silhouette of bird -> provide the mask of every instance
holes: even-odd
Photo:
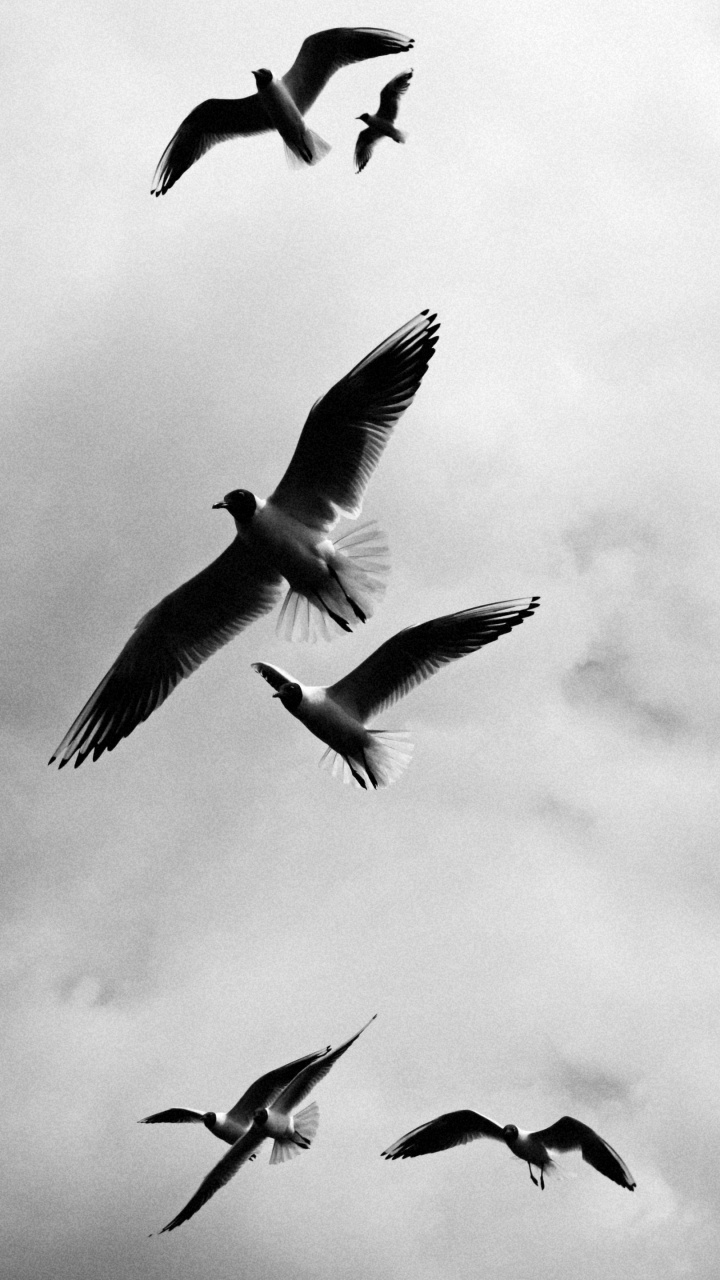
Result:
[[[404,52],[413,47],[414,40],[384,29],[339,27],[319,32],[306,38],[292,67],[279,81],[265,67],[254,73],[258,92],[242,99],[209,99],[194,108],[181,124],[160,158],[153,181],[152,193],[158,196],[168,191],[187,169],[215,144],[237,136],[247,136],[275,129],[280,133],[290,154],[300,163],[315,164],[329,148],[320,138],[305,126],[303,118],[334,73],[344,66],[376,57]]]
[[[356,172],[361,172],[366,166],[378,141],[385,135],[398,143],[406,143],[406,134],[394,127],[399,107],[399,99],[408,89],[413,73],[412,69],[395,76],[381,91],[379,107],[375,115],[364,113],[356,118],[362,121],[368,126],[358,134],[355,150]]]
[[[228,510],[235,520],[236,538],[217,559],[158,603],[144,617],[50,759],[63,767],[74,755],[77,768],[92,751],[94,759],[111,750],[166,699],[178,683],[215,652],[279,601],[285,579],[290,586],[277,624],[291,638],[338,634],[366,620],[384,589],[382,578],[387,571],[387,549],[374,522],[361,525],[335,541],[328,536],[342,514],[351,519],[359,517],[366,487],[397,421],[410,405],[434,354],[439,324],[424,310],[386,339],[325,394],[312,407],[286,473],[271,496],[264,500],[245,490],[234,490],[214,506]]]
[[[315,1061],[331,1050],[329,1044],[324,1050],[305,1055],[261,1076],[245,1092],[236,1104],[227,1112],[202,1111],[188,1108],[174,1107],[143,1118],[139,1123],[148,1124],[168,1123],[175,1124],[201,1123],[215,1136],[227,1143],[232,1145],[250,1130],[255,1112],[262,1107],[270,1107],[283,1090],[305,1066]]]
[[[266,1101],[254,1111],[250,1127],[234,1142],[230,1149],[204,1179],[199,1188],[178,1215],[162,1228],[162,1232],[172,1231],[190,1218],[224,1185],[228,1182],[242,1165],[251,1160],[266,1138],[275,1139],[269,1163],[274,1164],[289,1160],[310,1146],[317,1132],[319,1121],[319,1110],[316,1103],[312,1102],[300,1112],[297,1108],[320,1080],[328,1074],[334,1064],[358,1038],[377,1015],[373,1017],[355,1034],[334,1050],[329,1049],[299,1070],[285,1087],[270,1101]]]
[[[515,1156],[528,1163],[531,1180],[543,1190],[545,1183],[544,1175],[555,1167],[549,1150],[561,1151],[580,1150],[583,1159],[599,1172],[622,1187],[634,1191],[636,1184],[626,1165],[612,1147],[587,1125],[567,1115],[545,1130],[529,1132],[512,1125],[503,1126],[471,1110],[461,1110],[445,1114],[409,1132],[381,1153],[387,1160],[406,1159],[446,1149],[485,1137],[504,1142]],[[533,1173],[533,1165],[539,1171],[539,1181]]]
[[[538,596],[484,605],[447,615],[398,632],[345,677],[328,687],[305,687],[284,671],[262,662],[252,666],[274,688],[284,707],[329,747],[320,761],[328,766],[334,775],[342,770],[345,783],[352,780],[363,789],[388,785],[407,767],[413,750],[407,734],[366,728],[367,721],[447,664],[492,642],[531,616],[539,604]]]

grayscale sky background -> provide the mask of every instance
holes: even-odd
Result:
[[[595,1280],[716,1274],[719,1130],[718,661],[718,202],[720,171],[720,17],[711,0],[404,3],[85,2],[28,0],[11,20],[4,78],[4,420],[2,721],[7,849],[2,890],[3,1163],[10,1168],[2,1208],[13,1280],[268,1278],[388,1280]],[[437,356],[379,466],[364,508],[388,532],[394,564],[385,603],[365,629],[324,647],[286,646],[265,618],[205,665],[109,757],[58,773],[45,762],[144,612],[228,544],[232,521],[210,508],[232,486],[268,493],[283,471],[313,400],[423,306],[443,320]],[[401,626],[489,600],[540,593],[539,614],[497,645],[442,672],[379,722],[413,731],[415,759],[398,785],[373,796],[342,786],[316,767],[322,747],[286,714],[249,663],[275,661],[307,682],[332,682]],[[334,149],[316,169],[290,172],[276,135],[219,145],[159,201],[148,195],[156,160],[183,117],[202,98],[251,93],[251,67],[286,71],[306,34],[335,24],[388,26],[416,37],[412,54],[357,65],[334,78],[308,117]],[[174,1104],[225,1110],[261,1071],[351,1034],[376,1010],[379,1018],[318,1089],[321,1126],[311,1153],[271,1169],[265,1152],[180,1231],[148,1240],[184,1203],[225,1148],[202,1129],[138,1128],[138,1117]],[[618,1148],[639,1182],[632,1197],[573,1157],[542,1196],[510,1154],[488,1142],[396,1165],[378,1159],[384,1146],[439,1112],[465,1106],[532,1128],[574,1113]],[[416,75],[401,108],[407,147],[383,143],[360,178],[352,171],[357,122],[389,77],[412,65]]]

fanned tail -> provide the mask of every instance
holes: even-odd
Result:
[[[341,777],[344,784],[352,784],[365,790],[391,785],[403,773],[410,763],[414,748],[408,733],[403,731],[368,730],[372,737],[363,754],[363,758],[344,756],[329,747],[320,759],[320,767],[328,770],[333,777]]]
[[[294,1116],[294,1127],[295,1137],[301,1139],[300,1143],[291,1139],[275,1140],[270,1159],[270,1164],[282,1163],[292,1159],[311,1144],[316,1135],[319,1124],[319,1106],[313,1101],[305,1109]]]
[[[327,561],[330,575],[316,596],[312,599],[290,588],[283,603],[277,622],[277,631],[284,639],[295,641],[331,640],[339,634],[349,632],[372,615],[375,605],[382,597],[386,588],[385,579],[389,570],[389,551],[385,535],[373,520],[354,528],[335,542]]]
[[[324,158],[332,148],[329,144],[311,129],[305,128],[301,136],[291,143],[284,139],[286,159],[289,167],[293,169],[298,169],[314,165]]]

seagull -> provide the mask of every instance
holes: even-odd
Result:
[[[366,166],[378,141],[385,135],[398,143],[405,143],[406,135],[395,127],[394,122],[397,116],[400,98],[408,89],[413,73],[412,69],[395,76],[381,91],[379,107],[375,115],[364,113],[356,118],[362,121],[368,126],[358,134],[355,151],[356,172],[360,173]]]
[[[280,133],[290,154],[301,164],[315,164],[329,149],[328,144],[306,127],[303,118],[334,73],[344,66],[380,56],[408,51],[414,44],[414,40],[392,31],[372,28],[347,28],[339,27],[318,32],[306,38],[292,67],[279,81],[266,67],[253,72],[258,92],[242,99],[209,99],[194,108],[181,124],[160,158],[150,192],[158,197],[167,192],[190,166],[215,144],[233,137],[253,135],[275,129]]]
[[[231,1145],[246,1134],[252,1126],[255,1112],[262,1107],[270,1107],[284,1089],[304,1067],[316,1061],[331,1050],[329,1044],[326,1049],[305,1055],[261,1076],[248,1088],[236,1104],[227,1112],[202,1111],[188,1108],[176,1107],[153,1114],[142,1119],[139,1123],[147,1124],[168,1123],[176,1124],[201,1123],[215,1136]]]
[[[303,686],[284,671],[262,662],[251,665],[277,691],[273,696],[279,698],[283,706],[329,747],[320,762],[361,788],[385,786],[393,782],[408,765],[413,749],[406,733],[366,728],[367,721],[402,697],[443,666],[490,643],[530,617],[539,605],[539,596],[487,604],[437,618],[397,633],[345,677],[328,687]]]
[[[260,1087],[270,1077],[265,1077],[252,1086],[238,1106],[256,1089],[259,1095],[247,1104],[255,1106],[249,1126],[234,1140],[230,1135],[218,1134],[232,1143],[230,1149],[205,1178],[198,1189],[178,1215],[162,1228],[160,1233],[172,1231],[190,1218],[224,1185],[229,1181],[241,1166],[252,1159],[266,1138],[275,1139],[269,1164],[276,1164],[290,1159],[309,1147],[318,1131],[319,1109],[314,1101],[301,1111],[295,1110],[310,1092],[377,1016],[373,1016],[359,1031],[334,1050],[330,1049],[303,1065],[280,1092],[275,1092],[274,1085],[267,1098],[262,1098]],[[159,1117],[148,1117],[147,1123],[161,1118],[168,1113],[159,1113]],[[245,1107],[242,1117],[243,1125],[249,1110]]]
[[[235,540],[210,565],[159,602],[143,618],[49,760],[64,767],[74,755],[77,768],[91,752],[94,760],[111,750],[166,699],[178,683],[249,624],[272,609],[289,583],[277,628],[290,638],[329,638],[366,620],[384,590],[387,550],[377,526],[369,521],[333,542],[329,535],[341,515],[355,520],[361,512],[365,490],[396,423],[411,403],[434,353],[439,326],[434,315],[424,310],[386,339],[313,405],[285,475],[268,499],[259,498],[247,490],[233,490],[213,507],[226,509],[235,520]]]
[[[562,1151],[580,1150],[583,1159],[599,1172],[622,1187],[634,1191],[636,1184],[626,1165],[609,1144],[587,1125],[567,1115],[548,1128],[533,1132],[523,1130],[514,1125],[501,1125],[471,1110],[460,1110],[445,1114],[409,1132],[380,1154],[388,1160],[411,1158],[463,1144],[484,1137],[504,1141],[514,1155],[527,1162],[532,1182],[544,1190],[544,1173],[556,1168],[548,1150]],[[539,1181],[533,1173],[533,1165],[539,1171]]]

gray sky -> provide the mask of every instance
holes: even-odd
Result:
[[[500,3],[414,4],[281,3],[31,4],[17,10],[5,78],[4,459],[3,766],[9,838],[3,873],[4,1200],[13,1277],[53,1279],[243,1277],[558,1280],[715,1275],[718,1117],[718,613],[717,352],[720,22],[711,3]],[[265,618],[215,657],[109,757],[58,773],[45,762],[141,615],[228,544],[233,525],[210,506],[233,486],[268,493],[283,471],[313,400],[422,306],[443,320],[439,349],[373,480],[364,510],[387,530],[394,564],[385,603],[365,629],[327,646],[286,646]],[[379,722],[413,731],[415,759],[396,787],[368,797],[316,769],[321,746],[281,708],[249,663],[274,661],[307,682],[333,681],[401,626],[496,598],[541,593],[540,613],[499,644],[446,670]],[[357,65],[334,78],[308,119],[334,149],[316,169],[291,173],[273,135],[217,146],[160,201],[148,195],[155,162],[183,116],[204,97],[251,93],[253,66],[285,72],[306,34],[338,23],[388,26],[416,37],[413,54]],[[310,1153],[278,1169],[261,1157],[172,1237],[146,1239],[182,1207],[224,1148],[203,1130],[137,1128],[138,1117],[173,1104],[225,1110],[261,1071],[351,1034],[376,1010],[379,1018],[318,1089],[321,1129]],[[571,1156],[542,1196],[510,1154],[488,1142],[396,1165],[378,1159],[390,1141],[443,1111],[466,1106],[532,1128],[575,1113],[617,1147],[639,1182],[632,1197]],[[351,166],[358,113],[374,109],[381,85],[409,65],[416,73],[401,110],[408,146],[381,145],[361,178]]]

